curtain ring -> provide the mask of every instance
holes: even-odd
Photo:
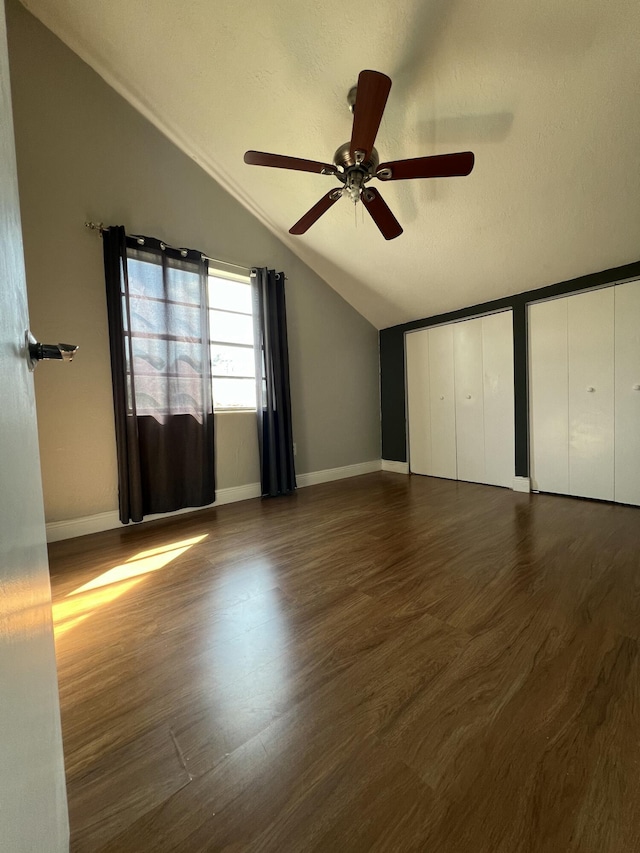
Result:
[[[181,249],[180,252],[180,253],[182,257],[186,257],[188,253],[189,252],[185,249]]]
[[[145,238],[139,237],[137,239],[136,237],[136,242],[140,245],[144,245],[145,242],[144,239]]]

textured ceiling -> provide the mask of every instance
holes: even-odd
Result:
[[[206,0],[108,0],[25,0],[25,6],[222,184],[378,328],[384,327],[638,260],[640,251],[640,4],[635,0],[484,0],[381,0],[377,3],[285,0],[236,0],[231,4]],[[376,184],[405,229],[403,236],[386,243],[362,207],[342,199],[303,237],[289,237],[288,228],[336,182],[331,177],[246,166],[242,158],[247,148],[330,162],[336,147],[350,138],[351,120],[345,96],[364,67],[386,73],[394,80],[376,144],[382,161],[472,149],[477,163],[470,177]]]

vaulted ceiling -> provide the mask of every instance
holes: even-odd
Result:
[[[640,4],[635,0],[443,0],[317,1],[285,0],[195,0],[139,2],[128,0],[24,0],[24,5],[262,221],[376,327],[386,327],[640,259]],[[365,211],[343,198],[302,237],[290,237],[287,229],[337,182],[332,177],[244,165],[243,152],[253,149],[330,162],[336,147],[350,139],[352,119],[345,98],[363,68],[388,73],[393,84],[376,143],[382,161],[472,149],[477,165],[469,177],[376,184],[405,229],[399,238],[386,242]]]

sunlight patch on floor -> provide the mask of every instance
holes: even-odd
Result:
[[[58,638],[74,627],[83,622],[99,608],[113,601],[129,591],[143,581],[147,575],[168,565],[209,535],[205,534],[199,536],[140,552],[123,563],[108,570],[69,593],[64,600],[53,605],[54,635]]]
[[[94,589],[122,581],[140,575],[159,570],[186,552],[194,545],[206,538],[208,533],[201,536],[142,552],[132,557],[125,563],[110,569],[92,580],[72,591],[68,596],[73,596]]]
[[[60,602],[53,605],[54,634],[57,638],[85,620],[98,608],[115,600],[141,582],[145,578],[139,577],[112,586],[108,589],[103,589],[71,599],[67,598]]]

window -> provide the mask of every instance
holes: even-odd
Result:
[[[210,268],[208,282],[209,315],[213,401],[215,410],[256,410],[256,401],[254,341],[251,286],[249,277],[230,274]]]
[[[128,287],[120,286],[126,359],[127,410],[141,416],[150,416],[163,423],[169,415],[191,415],[201,422],[210,391],[203,382],[202,365],[206,342],[202,335],[204,315],[201,290],[201,273],[194,262],[170,257],[166,251],[127,248]]]

